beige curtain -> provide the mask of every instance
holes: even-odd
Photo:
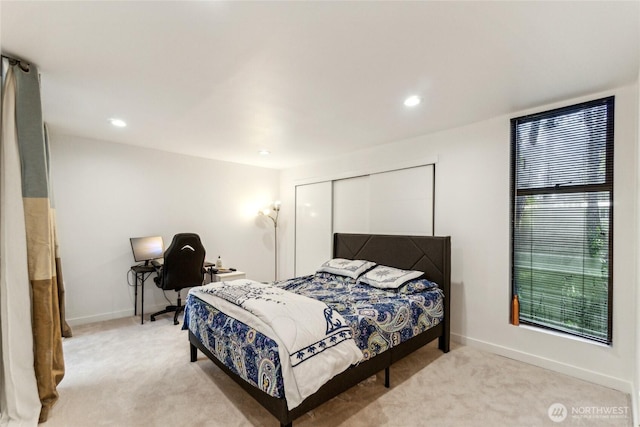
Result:
[[[55,214],[51,198],[51,189],[49,177],[49,156],[48,139],[43,126],[41,108],[39,78],[36,66],[26,66],[16,63],[11,66],[16,82],[15,109],[15,124],[21,171],[22,202],[24,211],[24,235],[26,240],[28,276],[31,289],[30,307],[21,307],[31,312],[33,345],[34,368],[40,404],[39,422],[46,422],[50,410],[58,399],[57,387],[64,375],[64,364],[62,342],[62,337],[71,336],[71,330],[64,317],[64,289],[61,272],[55,223]]]
[[[38,392],[34,366],[30,290],[28,274],[24,211],[22,202],[21,171],[15,124],[15,106],[16,82],[12,67],[3,59],[2,112],[2,129],[0,146],[0,347],[1,354],[0,363],[0,425],[7,426],[37,425],[41,407]]]

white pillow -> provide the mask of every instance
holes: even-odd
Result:
[[[386,289],[396,289],[407,282],[423,275],[424,273],[420,271],[410,270],[403,270],[387,266],[378,265],[358,279],[358,283],[364,283],[377,288]]]
[[[376,264],[372,262],[364,260],[351,260],[339,258],[335,258],[323,263],[317,272],[325,272],[343,276],[352,277],[350,278],[356,279],[364,272],[375,266]]]

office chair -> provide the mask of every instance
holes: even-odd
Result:
[[[204,277],[204,270],[205,250],[198,235],[193,233],[181,233],[175,235],[170,245],[166,250],[164,254],[164,264],[157,269],[157,275],[154,279],[157,286],[164,290],[175,290],[178,294],[176,305],[169,305],[163,310],[151,315],[150,320],[155,322],[155,316],[171,312],[175,312],[174,317],[174,326],[179,323],[177,319],[179,314],[184,311],[184,306],[181,305],[180,291],[185,288],[202,285]]]

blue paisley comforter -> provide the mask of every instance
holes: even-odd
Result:
[[[353,331],[353,337],[366,360],[439,324],[443,317],[443,294],[440,289],[413,282],[396,290],[384,290],[371,287],[365,284],[357,284],[353,279],[326,273],[311,275],[275,283],[278,287],[319,300],[342,315]],[[210,352],[231,370],[251,384],[274,397],[285,397],[278,346],[275,341],[216,308],[190,293],[187,297],[183,329],[189,329]]]

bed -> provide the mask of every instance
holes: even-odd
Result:
[[[390,387],[390,367],[393,363],[437,338],[439,350],[449,352],[450,318],[450,237],[347,234],[335,233],[334,238],[333,257],[350,260],[367,260],[376,264],[394,267],[405,270],[418,270],[424,272],[424,278],[437,284],[437,288],[424,289],[418,297],[422,304],[411,304],[427,307],[441,313],[430,318],[428,313],[413,314],[418,320],[407,329],[394,331],[385,337],[362,337],[362,331],[373,328],[345,312],[341,326],[350,331],[362,354],[362,359],[323,381],[318,390],[289,406],[284,386],[288,375],[282,346],[272,340],[268,333],[262,334],[233,317],[234,313],[228,306],[212,303],[203,297],[205,288],[190,293],[186,303],[184,328],[189,330],[190,352],[191,362],[197,361],[197,350],[201,351],[273,415],[277,418],[282,426],[291,426],[295,419],[378,372],[385,370],[385,386]],[[303,294],[307,291],[325,290],[316,298],[326,300],[326,306],[337,309],[343,302],[333,300],[327,289],[342,286],[353,295],[359,294],[360,283],[347,278],[336,284],[334,276],[325,272],[311,276],[280,282],[267,289],[282,289]],[[387,289],[373,297],[375,303],[386,304]],[[247,341],[252,344],[241,348]],[[390,320],[396,315],[388,314]],[[216,333],[217,339],[210,337]]]

